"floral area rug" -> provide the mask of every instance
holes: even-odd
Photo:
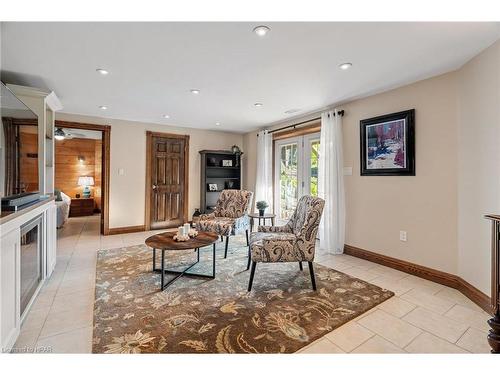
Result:
[[[257,264],[252,292],[246,292],[250,273],[246,269],[248,249],[242,238],[232,237],[227,259],[223,259],[223,243],[217,243],[216,279],[204,279],[184,276],[160,292],[160,274],[152,272],[152,251],[144,245],[100,251],[98,255],[96,279],[96,297],[94,309],[93,353],[293,353],[331,331],[393,296],[392,292],[315,263],[317,291],[312,291],[307,262],[301,272],[297,263]],[[176,264],[181,267],[196,260],[194,251],[167,252],[168,265]],[[211,273],[212,247],[201,249],[201,261],[191,271]]]

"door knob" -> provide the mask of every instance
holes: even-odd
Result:
[[[157,185],[153,184],[152,187],[153,190],[156,190],[157,189]]]

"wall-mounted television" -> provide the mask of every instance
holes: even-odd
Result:
[[[5,84],[0,83],[0,115],[1,119],[0,130],[0,197],[11,196],[31,192],[35,192],[39,191],[39,172],[38,153],[39,149],[38,132],[38,120],[37,115],[33,112],[7,88]]]

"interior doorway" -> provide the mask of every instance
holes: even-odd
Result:
[[[111,127],[107,125],[100,125],[56,120],[55,125],[56,129],[55,138],[55,187],[70,198],[68,216],[87,216],[96,213],[100,213],[100,234],[109,235],[109,189],[110,161],[110,135]]]
[[[189,164],[189,136],[163,133],[156,133],[147,131],[146,166],[145,229],[173,228],[183,224],[188,221],[188,186]]]
[[[275,189],[274,196],[274,203],[275,211],[278,220],[288,220],[294,212],[299,198],[304,195],[318,196],[318,168],[320,145],[320,132],[310,134],[303,135],[276,140],[274,146],[274,159],[275,163],[274,170],[274,185]]]

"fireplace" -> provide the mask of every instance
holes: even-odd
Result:
[[[21,301],[20,305],[21,311],[21,317],[43,279],[43,255],[42,236],[43,216],[39,215],[25,224],[21,228],[21,236],[20,259],[21,270],[20,275],[20,291]]]

